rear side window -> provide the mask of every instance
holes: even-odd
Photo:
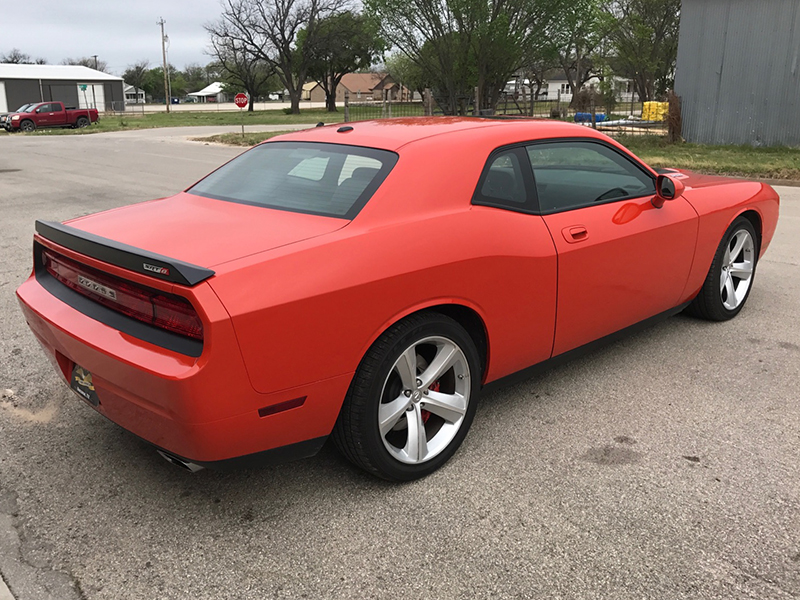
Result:
[[[521,146],[496,150],[490,155],[484,167],[472,200],[473,204],[489,206],[522,212],[535,212],[532,194],[533,184],[525,151]]]
[[[499,153],[491,161],[481,188],[482,197],[518,204],[523,204],[526,200],[526,193],[518,157],[513,151]]]
[[[243,154],[209,175],[187,191],[192,194],[222,200],[262,206],[280,210],[351,219],[360,211],[397,162],[397,155],[389,151],[336,144],[289,142],[273,142],[258,146]]]
[[[526,148],[533,171],[540,210],[545,213],[567,210],[605,202],[655,194],[654,178],[631,161],[611,148],[598,143],[578,141],[535,143]]]

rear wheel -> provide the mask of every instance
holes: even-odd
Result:
[[[77,119],[76,124],[77,128],[84,128],[88,126],[89,126],[90,122],[88,118],[82,116]]]
[[[436,312],[411,316],[387,330],[368,351],[358,368],[333,431],[333,440],[342,453],[356,465],[372,473],[389,480],[406,481],[425,476],[442,466],[456,451],[466,435],[474,416],[480,376],[478,353],[469,335],[457,322]]]
[[[710,320],[721,321],[731,319],[741,311],[751,291],[757,262],[759,240],[754,228],[750,221],[742,216],[734,221],[726,232],[718,248],[703,287],[688,309],[691,314]]]
[[[27,132],[31,132],[35,131],[36,127],[35,123],[33,121],[29,120],[25,120],[21,122],[20,127],[21,130]]]

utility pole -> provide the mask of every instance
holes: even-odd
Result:
[[[164,83],[165,98],[166,110],[168,114],[170,111],[170,105],[171,99],[169,96],[169,89],[168,82],[166,53],[164,27],[165,20],[161,17],[157,23],[161,28],[162,55],[163,61]]]

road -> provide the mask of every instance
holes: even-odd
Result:
[[[288,465],[224,474],[207,471],[189,475],[164,461],[148,446],[95,413],[65,388],[28,331],[12,292],[29,275],[34,218],[59,220],[177,192],[241,150],[185,141],[185,132],[161,131],[74,136],[7,136],[0,139],[0,391],[0,555],[0,574],[16,600],[348,598],[747,599],[796,598],[800,593],[800,260],[800,188],[781,187],[782,215],[775,241],[759,267],[754,289],[745,310],[731,323],[712,324],[680,316],[529,381],[484,397],[467,441],[450,463],[427,479],[404,485],[390,485],[358,472],[327,446],[318,457]]]

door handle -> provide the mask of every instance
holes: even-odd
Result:
[[[576,243],[584,241],[589,238],[589,234],[587,228],[581,225],[574,225],[562,229],[562,234],[568,243]]]

